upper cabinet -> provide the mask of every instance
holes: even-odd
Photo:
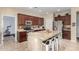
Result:
[[[21,20],[22,22],[22,15],[18,14],[18,25],[22,25]]]
[[[24,25],[25,23],[25,16],[24,15],[20,17],[23,18],[21,20],[21,24]]]
[[[65,25],[70,25],[71,23],[71,17],[72,16],[68,15],[63,18],[65,18],[64,21]]]
[[[32,21],[32,25],[43,25],[44,23],[44,19],[40,17],[33,16],[21,14],[18,14],[18,25],[25,25],[25,21],[31,20]]]
[[[40,18],[39,21],[39,25],[44,25],[44,18]]]
[[[64,16],[59,16],[55,17],[55,21],[61,20],[62,22],[63,20],[63,24],[66,25],[70,25],[71,23],[71,16],[70,15],[66,15]]]
[[[37,17],[33,17],[32,21],[32,25],[39,25],[39,18]]]
[[[40,26],[44,25],[44,19],[43,18],[35,17],[34,19],[33,17],[32,25],[40,25]]]
[[[25,19],[26,21],[25,15],[18,14],[18,25],[20,25],[20,26],[25,24]]]

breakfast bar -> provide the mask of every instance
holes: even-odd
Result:
[[[57,43],[57,47],[58,45],[58,43],[55,38],[59,38],[57,40],[61,38],[61,33],[57,31],[53,31],[45,30],[43,31],[34,32],[30,32],[29,31],[27,40],[28,42],[28,50],[31,51],[45,51],[46,49],[44,47],[45,43],[47,46],[49,42],[49,45],[51,41],[52,42],[55,44]],[[56,43],[55,42],[56,40]],[[52,44],[53,43],[51,43],[51,44]],[[53,47],[54,47],[54,46],[53,45]],[[47,49],[48,49],[48,48],[47,47]],[[54,51],[54,48],[53,49]]]

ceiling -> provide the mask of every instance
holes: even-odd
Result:
[[[62,12],[69,11],[72,9],[69,7],[19,7],[15,8],[18,9],[26,11],[33,13],[40,14],[41,15],[50,14],[58,12]]]

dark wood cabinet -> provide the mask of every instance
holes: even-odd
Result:
[[[42,25],[44,25],[44,19],[42,18],[39,19],[39,23],[40,27]]]
[[[21,23],[22,21],[22,15],[18,14],[18,26],[21,25],[23,24]]]
[[[22,17],[21,22],[22,25],[26,24],[25,23],[25,16],[20,16]]]
[[[71,23],[71,17],[72,16],[68,15],[64,17],[64,24],[66,25],[70,25]]]
[[[44,19],[40,17],[33,16],[21,14],[18,14],[18,26],[21,25],[25,25],[25,21],[30,20],[32,21],[32,25],[43,25],[44,23]]]
[[[39,18],[36,17],[32,19],[32,25],[39,25]]]
[[[18,14],[18,27],[20,24],[20,26],[25,24],[25,19],[26,21],[25,16],[25,15]]]
[[[66,39],[70,40],[71,38],[71,32],[69,31],[63,31],[63,38]]]
[[[71,15],[66,15],[64,16],[59,16],[55,17],[55,21],[62,21],[63,23],[63,29],[62,33],[63,39],[67,39],[70,40],[71,38],[71,31],[68,31],[64,30],[65,26],[70,25],[71,25]],[[68,29],[67,27],[66,29]]]
[[[18,24],[17,22],[18,26],[18,29],[20,25],[21,26],[24,28],[25,24],[25,21],[29,21],[28,20],[32,21],[32,25],[43,25],[44,23],[44,19],[40,17],[33,16],[22,14],[19,13],[18,16]],[[23,42],[27,40],[27,33],[25,32],[18,32],[18,42]]]
[[[71,16],[69,15],[65,15],[67,16],[59,16],[55,17],[55,21],[61,20],[62,21],[64,25],[70,25],[71,23]]]
[[[27,33],[25,32],[18,32],[18,42],[22,42],[27,41]]]

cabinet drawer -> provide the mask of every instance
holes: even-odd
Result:
[[[22,36],[26,36],[26,32],[20,32],[19,35]]]

